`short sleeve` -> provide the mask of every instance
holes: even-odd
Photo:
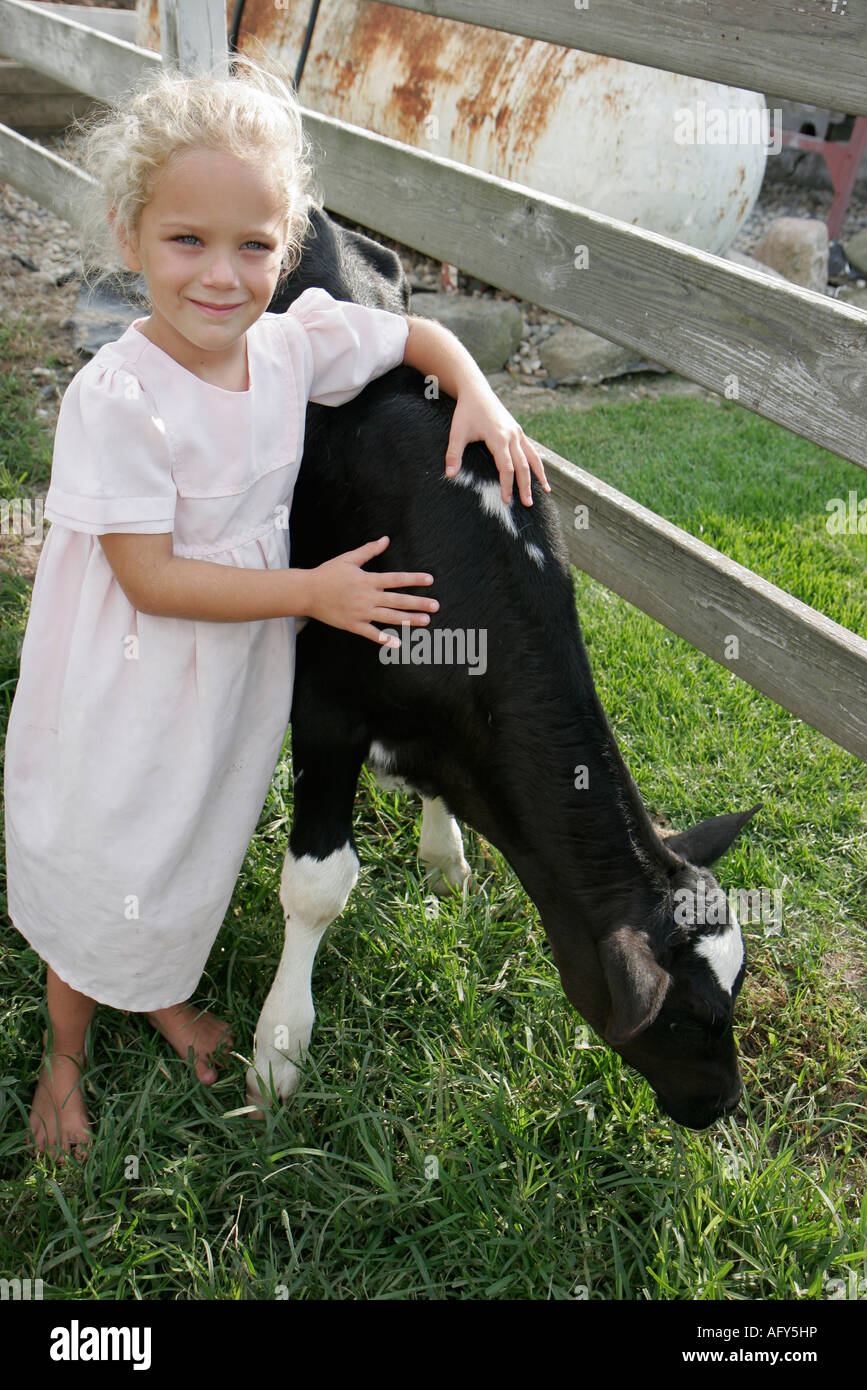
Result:
[[[61,402],[55,438],[50,487],[45,501],[45,518],[77,531],[98,534],[113,532],[156,533],[173,531],[177,495],[165,427],[153,402],[131,370],[99,364],[95,357],[73,378]]]
[[[312,371],[307,394],[310,401],[329,406],[338,406],[353,398],[372,380],[402,363],[408,332],[408,323],[403,315],[385,310],[336,300],[325,290],[313,287],[305,291],[285,312],[301,325],[312,357]]]

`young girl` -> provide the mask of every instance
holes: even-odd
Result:
[[[84,154],[101,204],[103,275],[121,261],[145,276],[152,310],[77,372],[61,403],[45,514],[51,522],[37,572],[6,745],[6,821],[9,912],[16,927],[47,963],[47,1007],[52,1031],[29,1119],[37,1148],[84,1153],[91,1133],[80,1087],[86,1033],[96,1002],[144,1013],[184,1059],[191,1049],[200,1082],[216,1080],[213,1058],[232,1041],[226,1024],[189,1002],[223,919],[282,746],[290,714],[296,615],[306,615],[378,642],[388,640],[375,624],[424,624],[439,605],[427,595],[399,592],[433,584],[429,573],[370,573],[362,567],[389,545],[384,536],[307,572],[290,568],[285,517],[301,458],[307,400],[338,406],[402,360],[431,375],[457,400],[445,471],[456,473],[465,443],[483,438],[495,457],[507,501],[516,476],[521,499],[529,505],[531,470],[547,485],[538,455],[456,339],[434,323],[336,301],[322,289],[307,289],[285,314],[266,313],[280,273],[297,262],[308,222],[311,174],[295,96],[280,78],[240,59],[233,78],[165,75],[90,128]]]

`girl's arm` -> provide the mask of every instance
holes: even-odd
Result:
[[[440,605],[427,597],[395,592],[394,588],[428,586],[434,579],[429,573],[376,573],[360,568],[388,547],[388,536],[337,557],[313,569],[252,570],[205,561],[174,556],[172,533],[153,534],[113,533],[98,537],[117,580],[132,606],[144,613],[195,620],[237,622],[295,615],[307,616],[382,643],[396,644],[373,623],[423,625]]]
[[[517,479],[519,494],[524,505],[532,505],[531,472],[541,481],[546,491],[550,491],[541,460],[521,428],[497,398],[474,359],[453,334],[435,321],[405,315],[409,328],[403,362],[425,374],[436,377],[440,388],[456,399],[446,459],[446,475],[452,477],[459,471],[465,444],[477,439],[484,440],[494,459],[501,479],[501,494],[505,503],[510,502],[513,480]]]

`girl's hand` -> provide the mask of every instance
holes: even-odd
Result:
[[[396,625],[404,623],[419,626],[429,623],[428,614],[439,609],[437,600],[391,591],[396,588],[425,586],[434,583],[432,575],[425,573],[381,573],[365,571],[362,566],[384,550],[390,542],[387,536],[352,551],[340,555],[308,572],[308,581],[311,600],[305,611],[312,617],[327,624],[368,638],[379,644],[399,646],[398,640],[373,626],[375,622]]]
[[[446,458],[446,477],[454,477],[460,468],[464,447],[474,440],[483,440],[493,456],[501,481],[501,496],[506,505],[511,501],[513,481],[517,478],[519,496],[524,505],[532,505],[531,472],[539,479],[546,491],[550,490],[542,461],[521,428],[498,399],[486,382],[480,383],[472,382],[461,389],[454,412]]]

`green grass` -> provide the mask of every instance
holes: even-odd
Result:
[[[782,888],[783,932],[746,927],[751,969],[737,1009],[747,1112],[700,1135],[681,1130],[658,1113],[649,1086],[597,1040],[565,1002],[535,911],[498,853],[468,833],[474,885],[465,899],[433,900],[417,864],[417,803],[377,790],[364,773],[355,815],[362,874],[345,915],[325,939],[313,977],[318,1019],[298,1095],[259,1130],[242,1116],[244,1063],[236,1059],[208,1091],[139,1017],[101,1008],[91,1032],[87,1095],[97,1134],[89,1162],[62,1166],[27,1156],[26,1119],[41,1053],[44,966],[11,930],[0,960],[0,1148],[0,1274],[44,1279],[45,1294],[62,1298],[666,1299],[821,1298],[825,1279],[861,1281],[867,1272],[867,1201],[864,1196],[864,1083],[865,767],[591,580],[576,576],[576,596],[601,696],[650,809],[677,824],[761,801],[763,810],[718,868],[722,884]],[[824,501],[865,483],[859,471],[730,406],[665,400],[574,415],[562,409],[523,423],[535,437],[610,481],[865,634],[864,541],[826,535]],[[276,778],[197,998],[232,1021],[239,1053],[246,1054],[281,948],[278,878],[292,809]],[[6,584],[1,677],[8,697],[26,606],[26,587]]]
[[[52,441],[40,427],[35,412],[41,403],[39,396],[32,389],[22,369],[22,361],[33,354],[34,338],[25,320],[19,319],[0,324],[0,498],[33,495],[40,490],[47,490],[50,474]]]
[[[826,528],[831,498],[847,499],[850,489],[867,498],[866,472],[728,401],[665,398],[596,409],[580,414],[561,406],[534,417],[531,432],[548,446],[731,557],[862,636],[867,636],[867,535],[831,535]]]

